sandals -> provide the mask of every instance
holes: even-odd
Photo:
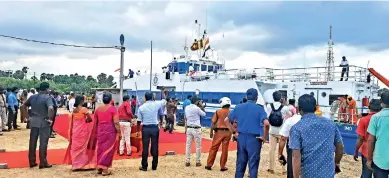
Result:
[[[103,171],[102,176],[107,176],[112,175],[112,172],[110,170],[108,173],[104,173]]]

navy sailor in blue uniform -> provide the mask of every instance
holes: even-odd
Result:
[[[262,106],[256,104],[257,99],[259,94],[257,89],[249,88],[246,93],[248,102],[237,105],[233,111],[232,110],[226,119],[225,117],[225,122],[231,131],[237,139],[238,145],[235,178],[243,178],[244,176],[247,165],[248,163],[249,173],[249,177],[258,177],[258,171],[260,159],[260,156],[262,145],[266,140],[269,130],[269,123],[267,119],[267,114],[265,110]],[[236,120],[237,124],[237,128],[238,132],[236,133],[233,128],[231,122]]]

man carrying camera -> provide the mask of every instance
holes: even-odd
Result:
[[[196,146],[196,167],[202,166],[201,165],[201,144],[202,134],[200,121],[201,117],[206,115],[203,105],[202,100],[196,96],[193,96],[191,100],[191,104],[185,108],[185,118],[184,116],[185,124],[185,132],[187,136],[186,141],[186,166],[189,167],[190,165],[191,145],[193,140],[195,140]]]

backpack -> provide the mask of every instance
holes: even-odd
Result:
[[[268,120],[271,126],[278,127],[282,126],[283,122],[283,117],[281,111],[283,107],[283,105],[280,106],[277,110],[275,109],[273,104],[270,104],[272,109],[272,111],[270,115]]]

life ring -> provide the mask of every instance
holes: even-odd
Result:
[[[158,85],[158,77],[156,76],[154,76],[153,81],[153,85],[156,86]]]

